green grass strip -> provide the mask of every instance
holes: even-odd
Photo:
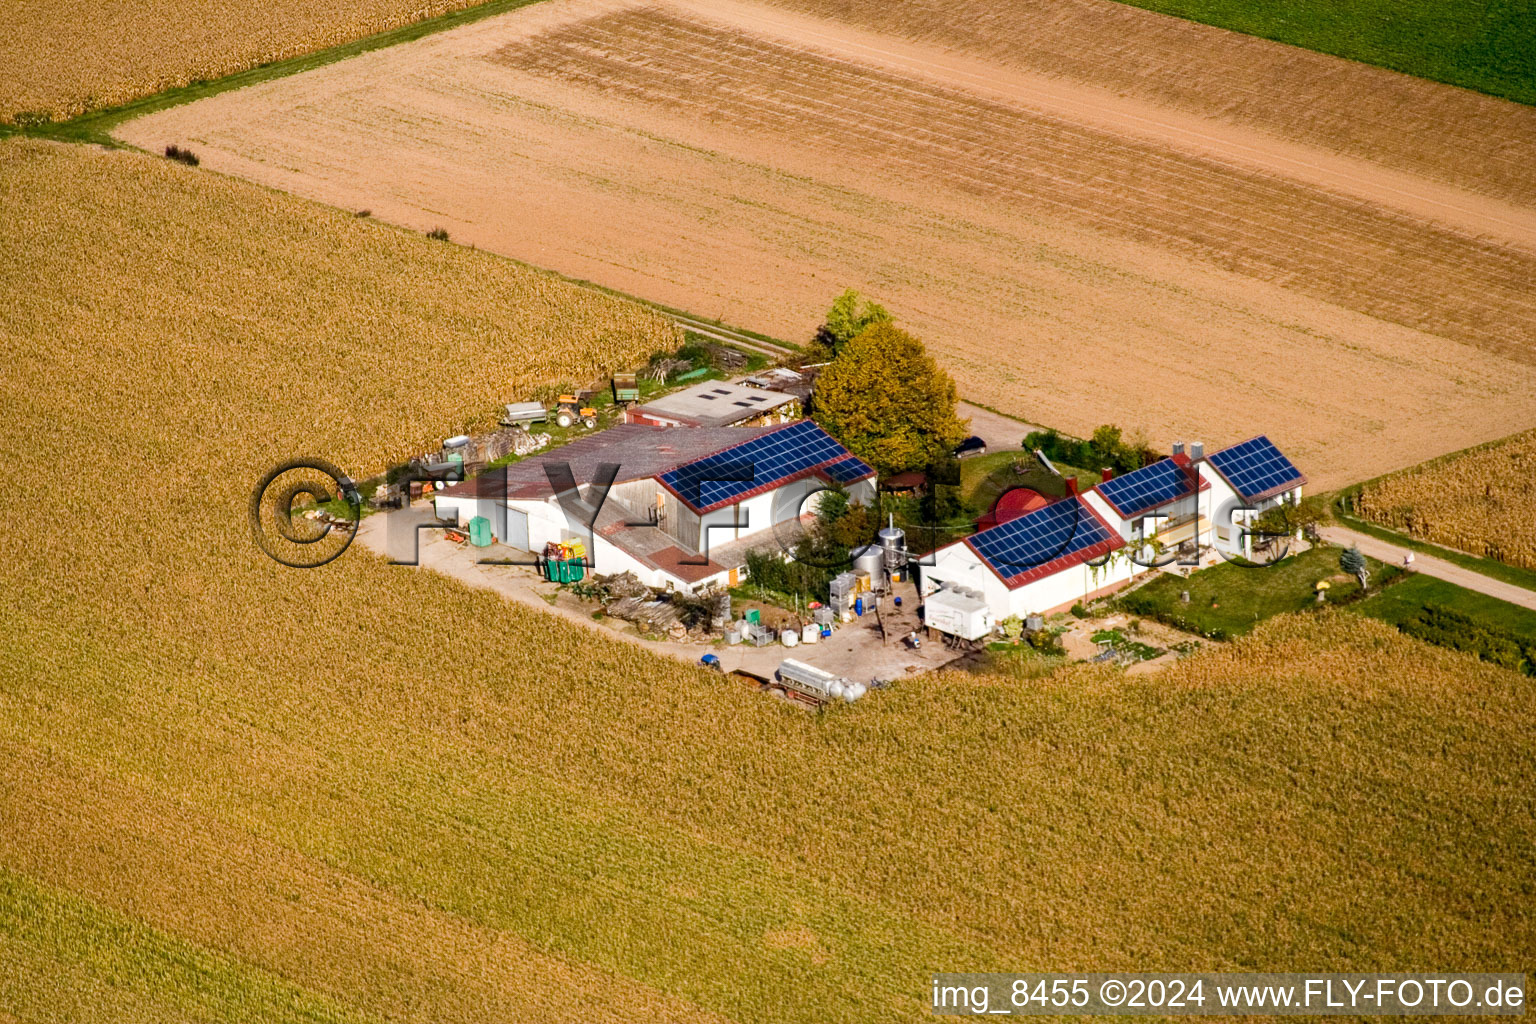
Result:
[[[1369,522],[1335,508],[1334,515],[1342,526],[1408,548],[1418,553],[1435,557],[1491,578],[1530,590],[1536,591],[1536,571],[1469,554],[1416,539],[1401,533]]]
[[[1369,64],[1527,104],[1536,104],[1536,3],[1531,0],[1243,0],[1121,0],[1133,6]]]
[[[26,1019],[54,1019],[62,1001],[86,998],[94,1012],[113,1005],[125,1017],[171,1017],[256,1024],[344,1024],[372,1019],[351,1015],[329,999],[300,988],[256,966],[196,946],[78,896],[0,867],[0,1009]]]
[[[1536,612],[1490,596],[1468,590],[1450,582],[1421,574],[1417,574],[1350,607],[1351,611],[1397,626],[1416,615],[1426,606],[1441,605],[1467,616],[1486,628],[1516,636],[1527,642],[1536,642]]]
[[[336,46],[259,66],[216,79],[191,83],[117,106],[88,113],[67,121],[0,126],[0,136],[18,134],[72,142],[117,145],[110,133],[125,121],[233,90],[307,71],[379,49],[408,42],[532,5],[539,0],[493,0],[402,26]]]

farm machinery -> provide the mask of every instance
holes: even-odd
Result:
[[[589,396],[585,392],[580,395],[562,395],[557,398],[554,416],[558,426],[568,428],[579,420],[588,430],[597,426],[596,409],[584,403]]]
[[[561,428],[567,428],[579,422],[589,430],[597,426],[597,409],[587,404],[589,393],[559,395],[553,410],[549,410],[540,402],[506,403],[505,413],[500,422],[503,427],[515,427],[526,430],[534,424],[550,422],[551,417]]]

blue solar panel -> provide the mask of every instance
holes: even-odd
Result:
[[[699,511],[734,500],[757,488],[772,484],[819,465],[848,455],[847,450],[823,431],[812,421],[807,420],[748,441],[663,474],[660,479]]]
[[[1302,474],[1264,435],[1211,454],[1208,459],[1232,485],[1237,492],[1248,500],[1259,500],[1290,489],[1304,481]]]
[[[1007,582],[1040,566],[1113,538],[1099,519],[1090,512],[1079,498],[1058,501],[1018,518],[977,533],[968,540],[976,551]]]
[[[1168,458],[1097,485],[1097,490],[1106,498],[1128,519],[1165,504],[1193,492],[1193,486],[1185,469],[1172,459]]]
[[[874,472],[870,466],[855,456],[850,455],[822,468],[830,478],[840,483],[846,484],[862,478]]]

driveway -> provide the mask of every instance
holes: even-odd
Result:
[[[1436,557],[1415,552],[1413,565],[1415,570],[1477,592],[1536,611],[1536,592],[1486,576]],[[1322,537],[1332,543],[1344,546],[1357,545],[1364,554],[1390,564],[1402,565],[1407,548],[1344,527],[1330,526],[1319,529]]]
[[[988,452],[1021,449],[1024,436],[1028,433],[1045,428],[1008,417],[961,400],[957,405],[957,412],[961,419],[970,419],[970,432],[986,441]]]
[[[921,626],[916,613],[918,595],[910,582],[897,585],[895,592],[903,597],[902,609],[887,608],[884,631],[873,612],[836,627],[831,638],[788,649],[777,643],[756,647],[746,644],[728,646],[696,641],[653,641],[642,638],[623,622],[609,618],[594,620],[591,616],[597,607],[542,579],[529,567],[478,564],[482,557],[504,557],[511,549],[480,550],[446,540],[438,530],[414,535],[409,528],[398,531],[392,543],[387,524],[391,515],[400,516],[403,524],[427,523],[432,517],[430,506],[424,504],[405,512],[365,517],[356,540],[364,548],[383,556],[405,561],[412,557],[412,543],[419,535],[418,565],[445,575],[605,635],[696,665],[705,653],[716,653],[726,671],[741,669],[770,678],[785,658],[793,658],[864,684],[874,679],[896,679],[909,674],[936,670],[959,658],[962,653],[925,639],[917,650],[909,649],[901,639]]]

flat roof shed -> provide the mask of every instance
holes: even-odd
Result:
[[[668,426],[719,427],[748,422],[760,422],[759,418],[799,402],[795,395],[719,381],[709,381],[661,397],[628,410],[626,417],[629,422]]]

